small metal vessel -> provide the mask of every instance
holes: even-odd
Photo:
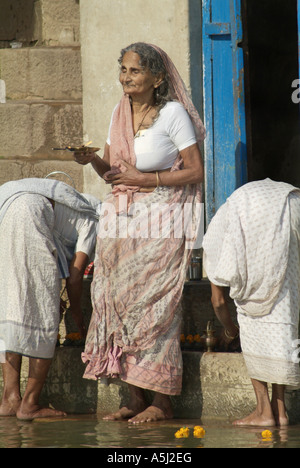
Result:
[[[208,352],[212,352],[215,348],[218,342],[218,338],[213,335],[215,335],[215,331],[213,328],[212,322],[210,321],[208,321],[206,330],[204,331],[204,335],[201,340],[205,347],[207,351]]]

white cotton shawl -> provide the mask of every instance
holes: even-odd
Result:
[[[290,237],[290,210],[288,200],[289,193],[298,189],[288,184],[265,179],[247,184],[235,191],[218,211],[212,220],[204,237],[203,243],[204,257],[204,267],[210,281],[216,285],[230,287],[230,296],[235,302],[240,311],[251,316],[263,316],[269,314],[276,301],[286,274]]]
[[[26,194],[39,194],[65,206],[98,223],[101,202],[91,195],[81,194],[76,189],[61,181],[51,179],[29,178],[12,181],[7,182],[0,187],[0,225],[8,208],[20,195]],[[69,277],[68,257],[73,256],[74,252],[74,244],[68,245],[68,240],[60,236],[60,234],[56,229],[53,234],[58,256],[58,261],[61,278]]]

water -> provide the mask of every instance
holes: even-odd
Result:
[[[114,454],[119,449],[124,448],[128,449],[149,448],[160,450],[167,449],[176,449],[176,451],[200,448],[300,448],[300,426],[290,426],[284,429],[272,428],[272,439],[267,441],[263,440],[261,433],[264,428],[237,428],[228,423],[212,423],[204,425],[198,420],[175,420],[137,425],[131,425],[126,422],[104,421],[95,415],[75,415],[60,419],[42,419],[29,422],[19,421],[15,418],[0,418],[0,448],[102,448],[111,449]],[[182,427],[190,427],[190,436],[186,439],[176,439],[174,433]],[[194,425],[201,425],[206,431],[204,439],[197,439],[193,437],[193,429]]]

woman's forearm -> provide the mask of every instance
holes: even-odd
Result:
[[[93,168],[100,177],[103,177],[104,174],[111,169],[111,166],[103,159],[97,155],[96,155],[94,159],[91,162],[91,164]]]
[[[121,173],[109,175],[106,179],[107,182],[116,185],[122,184],[130,186],[137,186],[146,188],[160,186],[181,186],[191,184],[197,184],[202,182],[204,173],[202,157],[197,145],[195,144],[180,152],[183,162],[183,169],[176,171],[169,170],[145,173],[141,172],[124,160],[119,160],[124,169]]]
[[[162,171],[155,173],[143,173],[143,187],[166,186],[180,186],[190,184],[194,184],[201,183],[203,179],[201,171],[197,171],[188,169],[181,169],[183,170],[170,172],[171,171]]]

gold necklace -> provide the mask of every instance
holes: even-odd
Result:
[[[140,129],[143,123],[146,116],[152,108],[152,106],[150,106],[145,112],[141,121],[134,136],[134,138],[138,138],[140,135]]]

